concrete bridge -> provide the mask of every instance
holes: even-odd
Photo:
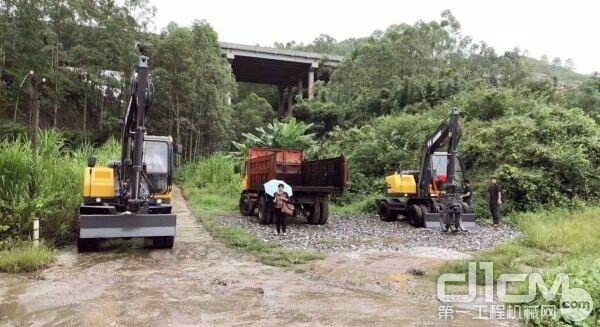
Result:
[[[221,42],[220,46],[222,51],[232,66],[233,73],[238,82],[258,83],[276,85],[279,90],[279,102],[278,109],[280,116],[290,115],[294,97],[298,95],[312,100],[314,93],[315,74],[320,65],[332,67],[338,66],[343,56],[298,51],[240,44]]]

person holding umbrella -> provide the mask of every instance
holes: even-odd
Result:
[[[289,197],[288,193],[284,189],[284,184],[280,183],[278,186],[278,190],[273,195],[274,199],[273,201],[275,205],[276,234],[278,235],[282,232],[285,237],[287,235],[286,231],[287,223],[287,215],[282,211],[283,207],[287,205],[289,201]]]

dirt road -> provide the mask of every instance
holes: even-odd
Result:
[[[178,216],[177,239],[173,250],[122,250],[118,247],[98,253],[80,254],[72,247],[61,250],[57,263],[52,267],[35,275],[16,275],[0,274],[0,325],[29,326],[194,326],[198,325],[309,326],[490,326],[491,322],[472,319],[476,312],[454,312],[452,320],[438,320],[439,305],[430,286],[425,286],[406,271],[412,269],[430,270],[437,261],[421,256],[408,255],[342,254],[293,270],[266,266],[213,240],[193,216],[185,204],[178,189],[174,191],[174,207]]]

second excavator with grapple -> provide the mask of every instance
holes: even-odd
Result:
[[[461,196],[463,188],[464,174],[463,166],[458,151],[458,147],[461,135],[458,109],[454,108],[452,112],[432,134],[428,136],[423,145],[419,170],[398,171],[392,175],[386,177],[386,197],[376,202],[380,219],[384,221],[395,221],[399,215],[403,215],[414,227],[441,228],[442,232],[455,231],[464,231],[468,228],[475,226],[475,216],[470,206],[461,200]]]

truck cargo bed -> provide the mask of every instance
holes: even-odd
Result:
[[[340,193],[344,191],[348,181],[348,166],[347,161],[343,156],[335,158],[307,161],[303,161],[304,156],[301,150],[277,149],[250,149],[249,156],[246,165],[246,174],[249,190],[263,190],[263,184],[273,179],[277,179],[282,180],[292,186],[295,192],[307,192]]]

